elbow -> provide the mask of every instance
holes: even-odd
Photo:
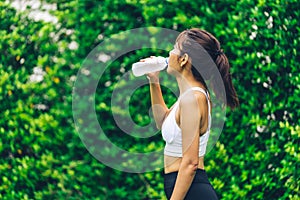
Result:
[[[165,113],[160,115],[160,118],[159,116],[155,116],[154,114],[155,123],[158,130],[161,130],[162,129],[162,125],[165,119],[166,113],[165,111]]]
[[[193,159],[192,158],[183,160],[182,163],[183,167],[189,171],[192,172],[196,172],[198,168],[199,159],[198,157]]]
[[[164,119],[161,120],[157,121],[156,122],[156,126],[158,130],[161,130],[162,129],[162,125],[164,121]]]
[[[159,130],[161,130],[162,127],[162,123],[156,123],[156,128]]]
[[[192,172],[196,172],[198,168],[198,163],[191,163],[188,165],[188,169]]]

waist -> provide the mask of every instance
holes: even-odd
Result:
[[[165,174],[174,172],[179,171],[180,165],[181,165],[182,157],[175,157],[164,155],[164,172],[167,173]],[[204,170],[204,157],[202,156],[203,157],[199,157],[198,165],[198,169],[200,169]]]

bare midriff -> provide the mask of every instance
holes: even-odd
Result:
[[[175,157],[164,155],[164,172],[167,173],[175,172],[179,171],[180,166],[182,159],[181,157]],[[200,169],[204,169],[204,157],[202,156],[203,157],[199,157],[198,168]]]

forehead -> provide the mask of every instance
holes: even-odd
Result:
[[[186,36],[185,32],[181,32],[183,33],[180,33],[176,39],[176,41],[174,47],[179,48],[177,49],[182,49],[183,43],[187,39]]]

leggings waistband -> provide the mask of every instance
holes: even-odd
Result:
[[[197,169],[195,176],[193,180],[194,183],[205,183],[210,184],[209,179],[208,181],[208,177],[205,170],[201,169]],[[175,181],[177,177],[178,173],[179,172],[173,172],[165,174],[164,175],[164,181],[167,185],[169,182],[169,184]]]

